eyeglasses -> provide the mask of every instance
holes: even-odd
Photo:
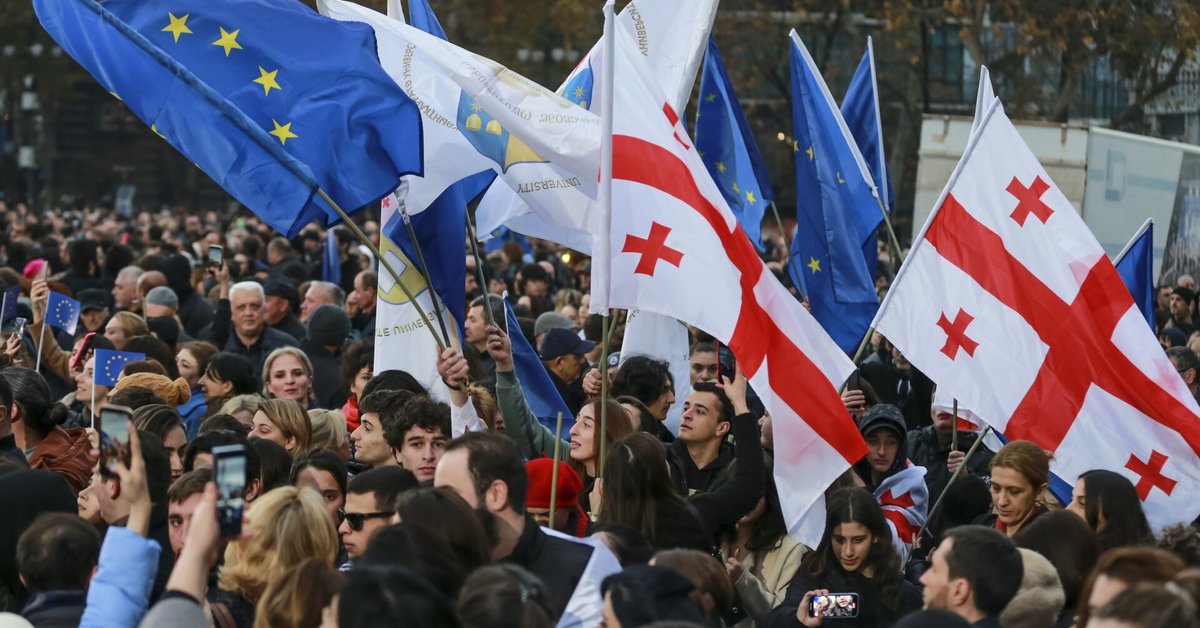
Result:
[[[357,532],[362,530],[366,520],[371,519],[390,517],[395,513],[391,512],[353,513],[348,513],[343,509],[338,509],[339,520],[347,522],[351,530]]]

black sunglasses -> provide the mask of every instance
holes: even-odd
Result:
[[[357,532],[362,530],[366,520],[378,518],[391,517],[394,513],[390,512],[354,513],[346,513],[343,508],[338,510],[339,519],[347,522],[351,530]]]

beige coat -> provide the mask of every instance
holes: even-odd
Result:
[[[784,534],[777,546],[763,554],[761,562],[757,561],[754,553],[744,557],[742,574],[734,585],[742,606],[748,617],[734,626],[737,628],[750,628],[763,625],[767,614],[784,600],[788,586],[800,565],[801,558],[810,549]],[[728,547],[724,551],[728,556]]]

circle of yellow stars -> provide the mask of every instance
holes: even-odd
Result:
[[[171,35],[174,43],[178,44],[182,36],[195,34],[187,24],[190,14],[177,15],[172,12],[167,12],[168,23],[160,30]],[[227,58],[235,50],[245,50],[238,40],[240,29],[228,30],[222,26],[218,26],[220,37],[211,44],[222,49]],[[282,91],[283,87],[279,83],[279,69],[270,70],[258,65],[259,76],[251,81],[263,88],[264,97],[270,96],[272,90]],[[292,130],[292,121],[281,124],[272,118],[273,129],[267,133],[279,139],[282,145],[286,145],[287,140],[300,137]],[[167,138],[164,134],[158,130],[156,124],[151,124],[151,130],[160,137]],[[116,93],[111,94],[120,100]]]

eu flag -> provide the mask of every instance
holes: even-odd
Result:
[[[872,179],[877,186],[880,200],[890,214],[891,208],[892,188],[885,158],[872,39],[868,37],[867,49],[851,81],[841,107],[841,113],[855,141]],[[878,261],[878,242],[876,232],[883,219],[880,211],[869,213],[855,214],[856,226],[864,242],[864,254],[868,269],[874,277]]]
[[[797,232],[792,245],[793,264],[790,271],[809,297],[813,316],[847,354],[853,352],[867,330],[879,306],[873,279],[864,262],[862,241],[854,215],[879,212],[870,179],[840,113],[807,50],[793,30],[790,52],[792,110],[796,143],[794,148],[797,194]]]
[[[393,191],[403,173],[421,173],[420,114],[410,99],[383,71],[378,62],[373,31],[366,25],[333,21],[289,0],[170,0],[109,0],[101,4],[84,0],[37,0],[34,5],[46,30],[106,88],[163,137],[274,228],[290,237],[316,217],[331,225],[337,215],[313,193],[318,185],[346,211],[354,211]]]
[[[141,353],[100,349],[96,349],[94,357],[93,381],[95,385],[112,387],[116,385],[123,368],[128,362],[145,360],[145,355]]]
[[[19,284],[3,288],[2,295],[0,295],[0,300],[3,306],[0,312],[0,323],[6,322],[16,317],[18,301],[20,296],[21,289]]]
[[[434,202],[422,211],[409,215],[416,242],[410,236],[403,224],[395,224],[390,236],[410,260],[418,260],[417,247],[423,252],[428,274],[427,280],[440,300],[444,303],[457,324],[460,338],[466,311],[464,286],[466,272],[464,246],[466,239],[466,218],[467,204],[481,194],[496,177],[495,170],[486,170],[460,180],[443,191]],[[411,22],[414,27],[444,40],[446,36],[432,9],[426,0],[410,0],[409,5]],[[398,214],[399,221],[404,217]]]
[[[48,298],[45,322],[55,328],[65,331],[70,334],[75,334],[78,320],[81,310],[81,306],[79,302],[62,294],[51,291]]]
[[[528,342],[523,333],[506,295],[504,299],[506,314],[506,330],[510,338],[514,362],[514,372],[520,383],[530,409],[540,422],[551,430],[555,430],[558,415],[561,411],[564,420],[563,429],[564,434],[573,426],[574,416],[566,405],[533,347]]]
[[[322,280],[326,282],[337,284],[341,284],[341,267],[337,235],[333,229],[328,229],[325,233],[325,240],[323,249],[322,270]]]
[[[714,38],[709,36],[696,111],[694,141],[697,150],[734,214],[753,244],[761,251],[761,224],[768,204],[774,196],[763,161],[739,101],[733,89]]]
[[[1117,271],[1132,295],[1135,303],[1146,319],[1152,330],[1156,329],[1154,313],[1155,308],[1153,276],[1153,219],[1147,219],[1116,259],[1114,263]]]

